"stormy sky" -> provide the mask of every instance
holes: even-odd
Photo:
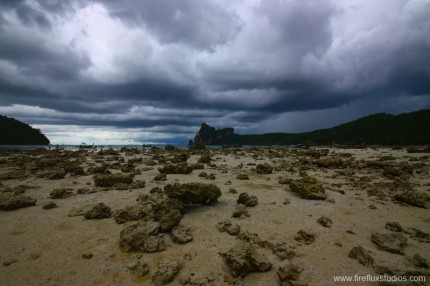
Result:
[[[398,114],[430,107],[430,0],[299,0],[144,0],[63,1],[59,0],[1,0],[0,5],[0,114],[16,118],[42,130],[53,143],[76,144],[83,142],[101,144],[127,144],[147,142],[186,143],[204,121],[215,127],[234,127],[238,133],[299,132],[330,127],[367,115],[379,112]]]

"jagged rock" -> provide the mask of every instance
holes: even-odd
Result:
[[[137,222],[127,222],[124,226],[120,233],[120,240],[119,244],[127,251],[134,251],[141,250],[145,252],[150,252],[163,251],[165,248],[164,241],[164,237],[158,235],[160,229],[160,225],[158,222],[150,221],[141,221]]]
[[[150,206],[140,205],[136,205],[134,206],[128,206],[122,209],[116,210],[113,215],[115,220],[117,224],[122,224],[129,221],[135,221],[143,219],[144,220],[152,219],[153,218],[152,207]]]
[[[428,269],[429,267],[429,262],[423,257],[418,253],[415,253],[412,259],[412,263],[417,267],[421,268],[425,268]]]
[[[302,242],[306,244],[311,244],[315,241],[316,235],[308,232],[304,230],[301,230],[296,234],[295,239],[297,241]]]
[[[403,229],[401,225],[397,222],[388,222],[385,224],[385,228],[389,230],[397,232],[401,232]]]
[[[236,224],[234,224],[229,220],[224,220],[226,221],[219,222],[216,226],[217,229],[221,232],[226,232],[231,235],[238,235],[240,232],[240,226]]]
[[[54,190],[50,192],[50,194],[49,198],[54,199],[64,199],[69,197],[74,196],[74,194],[70,189],[66,189],[62,188],[63,189],[54,189]]]
[[[181,225],[178,225],[173,228],[171,233],[172,235],[173,241],[180,244],[184,244],[193,240],[191,229]]]
[[[382,249],[388,252],[402,255],[404,254],[403,249],[406,245],[407,243],[407,239],[403,234],[399,233],[393,233],[387,234],[375,233],[371,235],[371,239],[373,243],[374,243]]]
[[[422,231],[418,229],[414,228],[409,228],[403,231],[403,232],[410,235],[410,239],[411,238],[420,242],[425,242],[430,243],[430,234]]]
[[[188,273],[182,274],[179,278],[179,282],[181,285],[194,286],[205,286],[214,285],[215,279],[216,281],[215,275],[211,273],[205,274],[190,272],[192,273]]]
[[[232,215],[233,218],[249,217],[250,215],[248,211],[246,206],[241,204],[237,204],[235,209]]]
[[[164,285],[170,283],[180,271],[182,268],[182,266],[178,261],[170,260],[165,259],[158,262],[158,268],[157,270],[152,277],[152,281],[155,285],[159,286],[160,285]]]
[[[210,164],[212,159],[211,160],[210,154],[207,153],[202,155],[201,156],[198,160],[198,163],[206,164]]]
[[[167,164],[163,166],[164,167],[158,169],[160,173],[169,174],[189,174],[193,171],[193,167],[189,165],[186,163],[181,163],[177,164]]]
[[[328,228],[332,226],[332,220],[330,218],[324,217],[322,217],[318,219],[317,222],[321,225]]]
[[[241,232],[237,237],[237,240],[241,240],[247,242],[248,242],[254,245],[259,245],[257,246],[265,248],[269,249],[273,249],[274,245],[270,242],[265,240],[262,240],[257,233],[251,233],[247,231],[243,231],[245,232]]]
[[[236,177],[236,179],[241,180],[248,180],[250,179],[248,175],[246,174],[238,174]]]
[[[132,183],[133,179],[133,175],[117,173],[115,174],[109,174],[105,175],[99,174],[94,175],[94,181],[96,186],[101,187],[112,187],[115,185],[120,183],[128,185]]]
[[[167,175],[163,173],[160,173],[154,177],[154,181],[166,181],[167,179]]]
[[[43,205],[43,209],[51,209],[56,208],[59,206],[54,202],[49,202]]]
[[[178,225],[182,219],[181,206],[178,201],[173,199],[165,198],[161,202],[152,205],[152,209],[154,214],[155,220],[160,223],[160,230],[164,232],[172,230],[172,228]]]
[[[37,200],[24,195],[18,195],[14,196],[2,194],[0,194],[0,210],[2,210],[9,211],[36,205]]]
[[[287,246],[288,245],[284,242],[278,242],[274,244],[271,247],[272,252],[281,259],[283,260],[286,259],[292,259],[296,254],[293,247]]]
[[[149,271],[149,269],[148,264],[143,261],[139,260],[135,260],[137,261],[133,261],[127,264],[127,268],[136,276],[138,277],[142,277],[146,275]]]
[[[324,189],[321,182],[310,176],[306,175],[301,178],[302,179],[295,180],[291,180],[289,184],[291,190],[294,192],[298,193],[302,198],[310,200],[323,200],[327,199]]]
[[[257,205],[258,204],[258,200],[257,197],[253,196],[249,196],[249,194],[247,193],[241,193],[238,198],[237,201],[238,204],[242,204],[248,207],[253,207]]]
[[[394,200],[405,203],[411,206],[422,208],[426,208],[423,198],[417,195],[417,193],[411,190],[407,190],[393,196]]]
[[[86,204],[79,207],[74,207],[69,211],[68,215],[69,217],[82,216],[87,212],[89,211],[97,205],[98,204]]]
[[[258,164],[256,167],[256,173],[259,174],[271,174],[273,170],[273,168],[270,164],[266,163],[262,164]]]
[[[255,248],[251,244],[247,242],[239,241],[235,246],[228,251],[220,254],[224,259],[226,263],[229,267],[231,272],[234,277],[239,277],[237,276],[245,277],[248,273],[255,272],[264,272],[269,271],[272,267],[272,265],[265,256],[259,254]]]
[[[285,285],[297,285],[295,284],[291,284],[291,281],[297,281],[299,278],[301,273],[304,269],[301,265],[297,265],[292,263],[287,260],[284,260],[279,266],[278,270],[276,272],[278,276],[281,281],[281,282],[289,283]]]
[[[103,203],[100,203],[94,207],[90,210],[84,214],[85,219],[89,219],[87,220],[94,219],[99,219],[110,218],[112,214],[111,208]]]
[[[348,256],[351,258],[356,259],[357,259],[359,263],[366,266],[370,266],[373,265],[374,261],[373,257],[369,254],[369,251],[368,251],[361,246],[356,246],[350,251]]]
[[[341,158],[337,157],[329,156],[330,157],[326,157],[318,159],[315,163],[318,167],[329,168],[343,168],[344,166],[343,160]]]
[[[182,184],[177,183],[173,184],[169,184],[164,187],[165,192],[168,197],[180,200],[183,203],[208,204],[217,200],[221,195],[221,190],[217,186],[213,184],[197,183],[188,183]]]

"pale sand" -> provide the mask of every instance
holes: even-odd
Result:
[[[220,151],[211,150],[213,161],[218,167],[225,165],[226,172],[206,166],[204,172],[216,174],[216,180],[211,181],[198,177],[201,170],[195,170],[189,175],[167,175],[167,182],[154,182],[153,178],[158,174],[157,166],[134,178],[146,180],[146,188],[122,191],[114,190],[70,197],[65,199],[51,200],[48,194],[55,188],[66,187],[75,190],[84,187],[94,188],[93,176],[69,177],[59,180],[49,180],[34,178],[4,181],[2,185],[12,187],[23,184],[41,187],[27,190],[24,194],[37,199],[37,205],[12,211],[0,211],[0,285],[152,285],[151,276],[156,270],[158,261],[163,258],[180,259],[183,263],[183,268],[170,285],[179,285],[180,275],[210,276],[216,279],[212,285],[226,285],[228,281],[233,281],[228,267],[220,255],[219,251],[228,251],[236,242],[236,237],[218,231],[215,226],[218,222],[228,219],[240,225],[242,231],[257,233],[261,239],[273,242],[282,241],[295,248],[296,256],[290,262],[300,261],[306,266],[300,277],[310,285],[354,285],[354,283],[333,283],[333,275],[375,275],[375,268],[361,265],[357,260],[347,257],[353,247],[360,245],[369,250],[375,259],[375,265],[382,265],[403,270],[425,270],[416,268],[409,260],[416,253],[430,260],[430,244],[409,238],[404,255],[392,254],[378,248],[369,238],[373,232],[390,233],[384,227],[386,222],[393,221],[399,222],[404,228],[413,227],[430,234],[430,211],[426,209],[397,204],[390,199],[380,200],[368,196],[365,190],[352,184],[350,178],[344,176],[336,177],[336,170],[313,168],[307,172],[323,182],[328,197],[336,202],[304,200],[277,181],[279,177],[299,178],[297,162],[291,165],[297,172],[275,171],[269,175],[259,175],[250,169],[256,167],[247,163],[268,163],[275,166],[281,161],[296,162],[296,158],[287,152],[280,158],[270,158],[266,155],[254,160],[251,152],[244,152],[239,155],[225,155]],[[81,216],[69,217],[68,213],[74,207],[103,202],[114,210],[134,204],[139,195],[148,193],[154,187],[175,182],[194,182],[215,183],[223,192],[217,204],[188,208],[180,224],[192,228],[194,240],[187,244],[177,245],[166,235],[167,247],[166,251],[150,254],[142,253],[143,260],[149,264],[150,273],[138,279],[127,269],[127,264],[134,259],[134,253],[126,253],[119,248],[119,234],[123,226],[115,223],[114,219],[86,220]],[[273,265],[272,271],[262,273],[251,273],[242,280],[243,285],[280,285],[276,271],[281,260],[269,250],[257,247],[258,252],[266,255]],[[355,160],[374,160],[381,156],[390,155],[401,161],[407,162],[411,156],[419,158],[427,154],[408,154],[404,150],[370,149],[339,150],[335,153],[352,153]],[[258,206],[249,209],[251,216],[244,219],[231,218],[238,196],[242,191],[258,197]],[[428,156],[418,162],[424,163],[424,172],[414,174],[411,180],[416,190],[429,196],[430,184],[430,162]],[[308,246],[294,240],[296,233],[302,229],[317,234],[316,241]],[[355,176],[368,176],[373,181],[391,182],[378,171],[366,169],[356,170]],[[323,216],[329,217],[333,222],[332,228],[321,227],[316,220]],[[44,210],[41,206],[50,201],[55,201],[59,208]],[[251,180],[243,181],[235,179],[238,173],[247,173]],[[197,162],[199,155],[192,155],[188,162]],[[88,253],[94,254],[91,259],[85,259],[81,256]],[[134,157],[150,158],[148,152]],[[228,193],[230,187],[237,189],[237,194]],[[0,172],[8,171],[8,167],[0,165]],[[340,188],[331,183],[344,183]],[[284,206],[285,199],[289,199],[291,203]],[[334,190],[344,190],[345,196]],[[376,285],[371,283],[359,283],[359,285]],[[243,170],[236,169],[243,162]],[[14,262],[4,267],[3,262]],[[148,167],[141,163],[137,168]],[[377,209],[368,208],[373,203]],[[230,180],[233,185],[225,185]]]

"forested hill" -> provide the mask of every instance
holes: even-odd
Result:
[[[194,143],[211,144],[231,144],[254,145],[287,145],[299,143],[313,145],[325,145],[333,143],[342,144],[359,144],[364,143],[374,145],[421,145],[430,143],[430,109],[396,115],[381,113],[368,116],[332,128],[300,133],[272,133],[248,135],[243,135],[235,134],[233,129],[227,134],[230,136],[222,136],[222,132],[216,131],[213,136],[208,138],[207,133],[207,125],[205,126],[206,132],[206,137],[200,142]]]
[[[38,129],[33,128],[29,125],[15,119],[0,115],[0,145],[46,145],[50,143],[49,139]]]

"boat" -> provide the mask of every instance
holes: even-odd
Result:
[[[95,149],[97,146],[94,145],[94,142],[92,145],[88,145],[84,142],[82,142],[80,146],[79,144],[79,149]]]

